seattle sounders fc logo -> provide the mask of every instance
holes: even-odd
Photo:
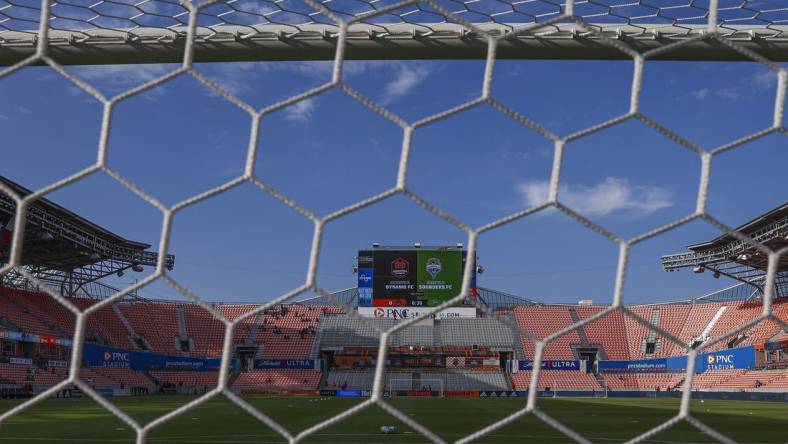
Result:
[[[441,271],[442,269],[441,261],[437,258],[428,258],[426,265],[426,270],[430,275],[434,280]]]

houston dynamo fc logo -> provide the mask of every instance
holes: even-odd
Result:
[[[391,262],[391,274],[396,277],[401,278],[406,277],[409,273],[409,262],[402,258],[398,258]]]
[[[442,266],[440,260],[437,258],[429,258],[426,263],[426,270],[430,275],[434,280],[438,274],[442,271]]]

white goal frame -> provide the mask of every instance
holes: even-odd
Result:
[[[444,397],[444,381],[439,378],[419,378],[418,388],[414,388],[415,378],[409,377],[411,378],[394,378],[390,379],[388,385],[391,398],[398,397],[397,392],[400,391],[421,391],[423,387],[430,387],[433,391],[437,391],[438,393],[437,397]],[[398,387],[401,382],[403,384]]]
[[[718,14],[716,2],[712,0],[707,11],[698,10],[694,18],[664,22],[649,22],[638,15],[628,16],[611,7],[607,14],[591,13],[575,5],[579,1],[565,0],[552,3],[552,10],[538,14],[481,12],[458,2],[449,10],[441,0],[406,0],[383,6],[371,0],[360,0],[356,8],[314,0],[303,0],[312,12],[286,10],[269,0],[261,1],[272,11],[262,14],[225,1],[181,2],[176,5],[167,0],[147,0],[138,4],[118,3],[130,10],[125,15],[115,10],[111,22],[97,10],[75,4],[68,4],[76,15],[68,16],[58,5],[45,2],[38,8],[25,5],[27,13],[39,13],[39,20],[29,19],[26,27],[0,27],[0,65],[13,65],[27,60],[37,64],[49,63],[41,56],[46,55],[62,65],[78,64],[172,63],[183,62],[306,60],[334,60],[339,46],[343,47],[343,59],[483,59],[488,57],[494,42],[496,59],[629,59],[627,47],[655,59],[684,60],[745,60],[751,57],[741,51],[730,51],[729,43],[775,62],[788,60],[788,26],[780,21],[770,20],[763,14],[749,20]],[[630,3],[653,9],[655,17],[671,9],[634,0]],[[167,13],[152,13],[158,4],[177,8]],[[239,16],[249,19],[243,25],[233,19]]]

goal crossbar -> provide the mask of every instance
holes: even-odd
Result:
[[[685,42],[674,49],[654,55],[654,59],[672,60],[744,60],[744,55],[712,39],[700,39],[706,32],[706,25],[659,26],[629,25],[612,27],[608,24],[556,24],[532,30],[518,31],[526,26],[521,23],[485,23],[473,25],[476,29],[497,38],[496,59],[626,59],[631,57],[609,43],[617,40],[641,53],[679,42]],[[294,26],[268,24],[253,26],[224,25],[196,28],[193,49],[195,62],[310,60],[332,60],[335,56],[339,28],[335,25],[315,24]],[[484,36],[461,25],[452,23],[424,24],[360,24],[351,25],[346,36],[345,58],[351,60],[384,59],[478,59],[487,57],[488,46]],[[182,62],[188,27],[177,26],[164,28],[49,30],[49,54],[61,64],[113,64]],[[718,29],[718,35],[773,61],[788,61],[788,25],[768,26],[728,25]],[[33,31],[7,31],[0,32],[0,65],[11,65],[35,54],[37,34]]]

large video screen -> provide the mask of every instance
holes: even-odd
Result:
[[[359,306],[364,307],[434,307],[458,295],[461,291],[466,252],[456,248],[420,249],[380,249],[360,251],[358,258],[358,272]]]

